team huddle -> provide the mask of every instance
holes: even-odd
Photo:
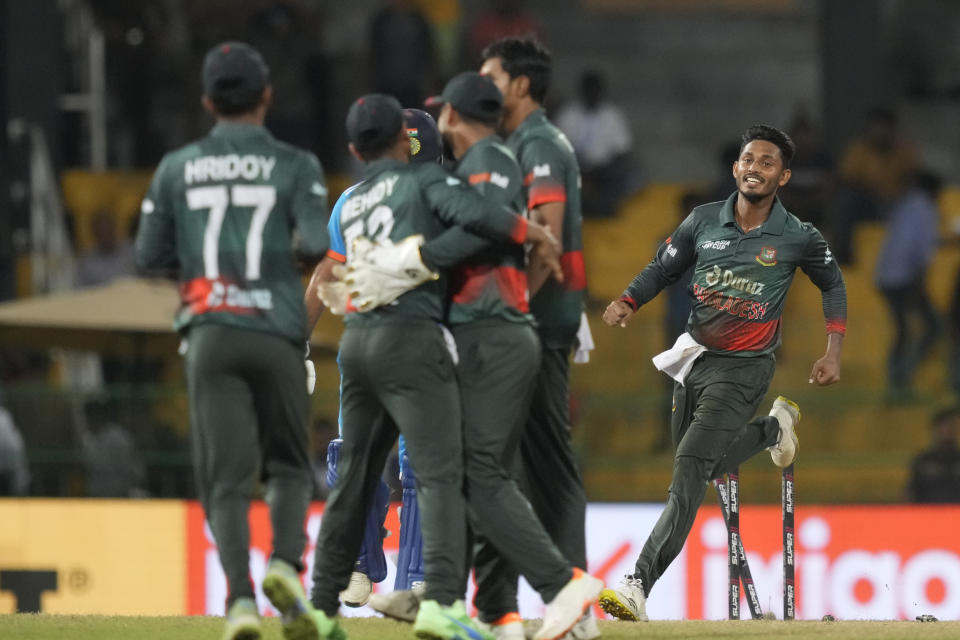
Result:
[[[281,616],[286,639],[346,639],[338,607],[369,604],[384,615],[412,623],[417,638],[523,639],[526,633],[517,605],[518,576],[525,578],[547,605],[535,639],[600,638],[591,604],[625,620],[646,620],[644,602],[654,582],[681,549],[708,481],[766,448],[778,466],[790,465],[797,451],[797,405],[779,397],[769,415],[751,421],[771,378],[783,298],[798,265],[824,293],[829,348],[811,373],[811,383],[836,382],[846,310],[842,276],[817,230],[783,210],[775,191],[789,180],[792,141],[770,126],[748,129],[734,173],[739,189],[726,202],[697,208],[602,318],[608,326],[625,326],[633,312],[695,264],[694,284],[766,309],[762,316],[727,312],[705,298],[696,303],[684,344],[658,357],[677,380],[673,425],[678,457],[669,502],[632,574],[615,590],[587,572],[585,536],[586,497],[570,440],[569,370],[572,353],[593,345],[583,307],[586,282],[582,250],[579,172],[572,147],[541,108],[551,79],[551,55],[534,39],[506,38],[487,47],[480,71],[457,74],[427,105],[401,105],[391,96],[370,93],[351,104],[346,123],[350,153],[364,165],[362,178],[329,209],[324,174],[314,155],[275,140],[262,125],[272,98],[268,69],[260,54],[244,43],[227,42],[210,50],[203,64],[204,106],[218,122],[209,135],[164,157],[144,202],[136,246],[139,265],[178,273],[182,304],[175,323],[183,339],[197,485],[228,582],[225,640],[261,638],[261,624],[249,571],[247,511],[257,479],[264,484],[274,535],[274,550],[261,588]],[[312,490],[307,434],[309,403],[302,347],[324,309],[345,317],[340,347],[340,435],[328,447],[330,493],[316,544],[312,594],[302,588],[305,516]],[[399,436],[403,496],[399,558],[394,592],[371,595],[372,584],[387,577],[381,541],[389,494],[380,476]],[[476,618],[468,614],[464,599],[471,570],[476,578]],[[305,293],[301,281],[302,264],[315,265]],[[453,159],[452,168],[442,165],[443,141]]]

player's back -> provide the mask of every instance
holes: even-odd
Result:
[[[411,235],[421,234],[427,239],[433,238],[446,228],[438,216],[427,192],[431,183],[453,179],[445,170],[434,164],[409,164],[390,158],[383,158],[367,165],[362,182],[354,186],[339,211],[339,227],[348,262],[352,254],[353,241],[362,236],[374,241],[390,240],[396,243]],[[445,278],[427,282],[406,293],[390,304],[365,313],[348,313],[345,319],[346,324],[386,322],[414,318],[428,319],[439,322],[442,318]]]
[[[294,230],[298,231],[299,253],[318,258],[326,248],[327,201],[322,170],[314,155],[275,140],[265,128],[253,125],[220,123],[206,137],[168,154],[158,168],[143,208],[145,223],[151,216],[164,217],[173,229],[177,266],[179,270],[182,306],[175,323],[178,329],[192,324],[217,323],[274,333],[301,342],[307,335],[302,283],[294,252]],[[145,252],[161,244],[169,225],[161,223],[138,239]]]

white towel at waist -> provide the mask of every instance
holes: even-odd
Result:
[[[707,349],[695,341],[689,333],[682,333],[671,348],[653,357],[652,360],[657,369],[665,373],[682,384],[697,358]]]

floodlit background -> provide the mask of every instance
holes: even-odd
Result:
[[[841,383],[821,390],[806,384],[810,367],[826,346],[819,292],[799,272],[787,304],[770,399],[784,393],[802,406],[797,482],[798,517],[808,505],[829,505],[812,531],[835,533],[852,524],[847,515],[870,503],[871,538],[860,548],[813,537],[809,547],[834,595],[812,603],[802,589],[804,542],[801,538],[799,611],[812,616],[850,602],[897,617],[914,615],[908,600],[919,592],[946,617],[960,618],[960,547],[938,540],[901,548],[903,534],[883,539],[884,522],[915,517],[953,529],[960,521],[957,511],[899,510],[906,502],[960,502],[960,456],[955,445],[960,374],[960,243],[960,3],[931,0],[299,0],[0,0],[0,434],[20,434],[0,437],[0,457],[27,461],[0,489],[12,496],[193,499],[185,389],[171,322],[177,296],[164,282],[135,280],[131,244],[140,204],[154,167],[165,152],[203,135],[212,124],[200,107],[200,62],[208,47],[227,39],[247,40],[261,50],[271,68],[276,101],[266,124],[277,137],[313,150],[324,164],[333,200],[358,174],[346,151],[344,117],[353,98],[374,90],[396,94],[406,106],[417,106],[459,70],[478,68],[481,47],[498,35],[535,33],[554,54],[554,78],[545,107],[576,145],[584,177],[584,238],[591,322],[597,347],[589,364],[573,366],[574,437],[591,502],[663,503],[673,464],[668,428],[671,388],[650,362],[686,319],[683,290],[662,293],[623,331],[603,327],[599,317],[692,206],[731,194],[731,155],[744,128],[763,121],[789,131],[798,144],[793,180],[781,196],[788,209],[821,228],[844,267],[849,313]],[[319,387],[312,400],[317,477],[323,477],[326,443],[335,432],[338,380],[334,361],[341,320],[327,317],[313,335]],[[192,504],[174,509],[182,571],[172,580],[191,593],[190,613],[202,613],[198,583],[216,592],[203,568],[202,529]],[[45,557],[28,524],[29,501],[0,501],[9,548],[0,544],[0,566],[42,564]],[[631,544],[608,568],[630,565],[652,520],[649,512],[631,504],[615,517],[593,504],[596,532],[620,522],[624,540],[591,550],[591,563]],[[742,468],[744,506],[779,503],[779,474],[762,455]],[[81,598],[97,587],[82,561],[50,560],[60,569],[60,590],[82,599],[63,610],[101,611]],[[691,608],[664,609],[663,617],[710,616],[704,568],[677,582]],[[743,533],[770,554],[777,552],[777,520],[764,516],[762,529]],[[844,561],[870,576],[829,573],[845,552],[897,554]],[[913,261],[929,265],[894,292],[889,283]],[[934,215],[935,244],[926,247],[913,232]],[[713,544],[704,536],[691,553],[708,557]],[[36,527],[62,526],[56,515],[46,514]],[[11,597],[0,591],[0,612],[16,608]],[[912,557],[933,550],[942,554],[910,565]],[[170,597],[176,614],[188,598]],[[882,591],[890,581],[908,591]]]

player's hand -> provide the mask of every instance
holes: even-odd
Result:
[[[336,280],[326,282],[322,282],[317,285],[317,292],[318,296],[331,313],[338,315],[344,315],[349,298],[349,294],[347,289],[347,285],[344,281],[347,271],[343,265],[335,265],[332,269],[332,273]]]
[[[820,386],[827,386],[835,383],[840,380],[840,364],[838,359],[825,355],[816,361],[813,366],[808,382]]]
[[[531,259],[530,263],[539,264],[541,268],[548,269],[557,282],[563,282],[564,278],[560,260],[562,249],[560,244],[549,228],[529,220],[526,241],[533,244],[531,257],[536,256],[536,261]]]
[[[609,326],[613,327],[618,325],[621,327],[626,327],[630,319],[635,312],[631,306],[622,300],[614,300],[608,305],[603,314],[603,321]]]

